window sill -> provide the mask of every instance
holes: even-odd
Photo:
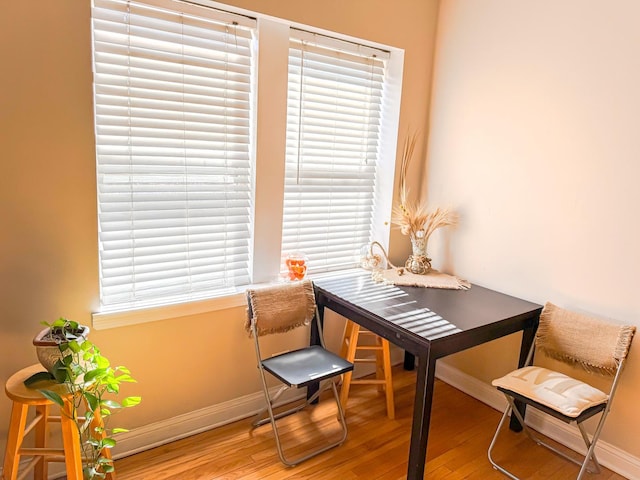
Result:
[[[100,312],[92,314],[92,327],[96,330],[100,330],[164,320],[205,313],[232,308],[246,306],[246,302],[244,290],[228,295],[215,298],[168,305],[163,305],[152,307],[137,309],[104,313]]]
[[[97,312],[92,314],[92,329],[101,330],[164,320],[240,307],[246,307],[246,288],[239,289],[234,293],[209,299],[195,300],[188,302],[119,311],[105,312]],[[308,278],[312,280],[326,277],[335,276],[351,275],[362,270],[357,268],[343,270],[324,273],[311,274]]]

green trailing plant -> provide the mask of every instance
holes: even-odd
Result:
[[[142,397],[130,396],[118,401],[116,399],[122,383],[136,382],[125,366],[113,367],[96,345],[79,334],[83,327],[76,322],[61,318],[52,323],[42,322],[49,330],[48,335],[57,342],[61,355],[49,372],[37,373],[24,383],[28,386],[37,387],[38,382],[46,379],[64,384],[73,401],[71,414],[79,434],[83,460],[83,475],[86,480],[96,480],[105,478],[107,474],[114,471],[113,460],[104,453],[114,447],[117,441],[111,435],[128,431],[123,428],[107,427],[112,414],[121,409],[135,406],[140,403]],[[61,407],[65,406],[63,398],[56,392],[43,388],[38,390],[47,398]]]

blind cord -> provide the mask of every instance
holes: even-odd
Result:
[[[302,116],[303,92],[304,80],[303,82],[304,74],[305,46],[305,44],[303,41],[303,47],[301,51],[301,61],[300,74],[299,93],[298,116],[297,162],[296,181],[296,185],[300,185],[301,154],[302,132]]]

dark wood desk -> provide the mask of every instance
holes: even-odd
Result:
[[[314,279],[316,299],[321,319],[326,307],[396,344],[417,358],[417,377],[407,476],[409,480],[423,479],[425,465],[435,373],[436,360],[447,355],[523,330],[519,366],[523,365],[535,334],[542,306],[475,285],[469,290],[451,290],[392,286],[375,283],[370,279],[370,272],[356,272],[339,276]],[[312,341],[317,341],[317,332],[312,332]]]

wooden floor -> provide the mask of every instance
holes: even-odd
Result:
[[[256,479],[265,480],[294,479],[347,480],[404,479],[406,472],[416,373],[394,368],[396,419],[392,421],[386,418],[384,395],[370,386],[355,386],[351,391],[347,413],[349,436],[344,444],[293,468],[287,468],[279,461],[270,424],[251,431],[248,419],[116,461],[116,472],[119,480],[171,480]],[[491,468],[486,452],[500,415],[497,411],[438,380],[435,389],[433,411],[427,455],[426,479],[502,479],[507,478]],[[524,479],[543,479],[564,480],[576,477],[578,467],[534,444],[523,435],[505,429],[494,452],[494,459]],[[288,417],[280,421],[283,430],[287,427],[293,432],[284,436],[285,447],[294,454],[301,452],[305,440],[321,441],[324,435],[337,435],[339,429],[335,416],[335,404],[326,400],[298,418]],[[625,478],[606,469],[599,475],[586,475],[585,479],[620,480]],[[308,433],[307,415],[321,422],[322,428]]]

